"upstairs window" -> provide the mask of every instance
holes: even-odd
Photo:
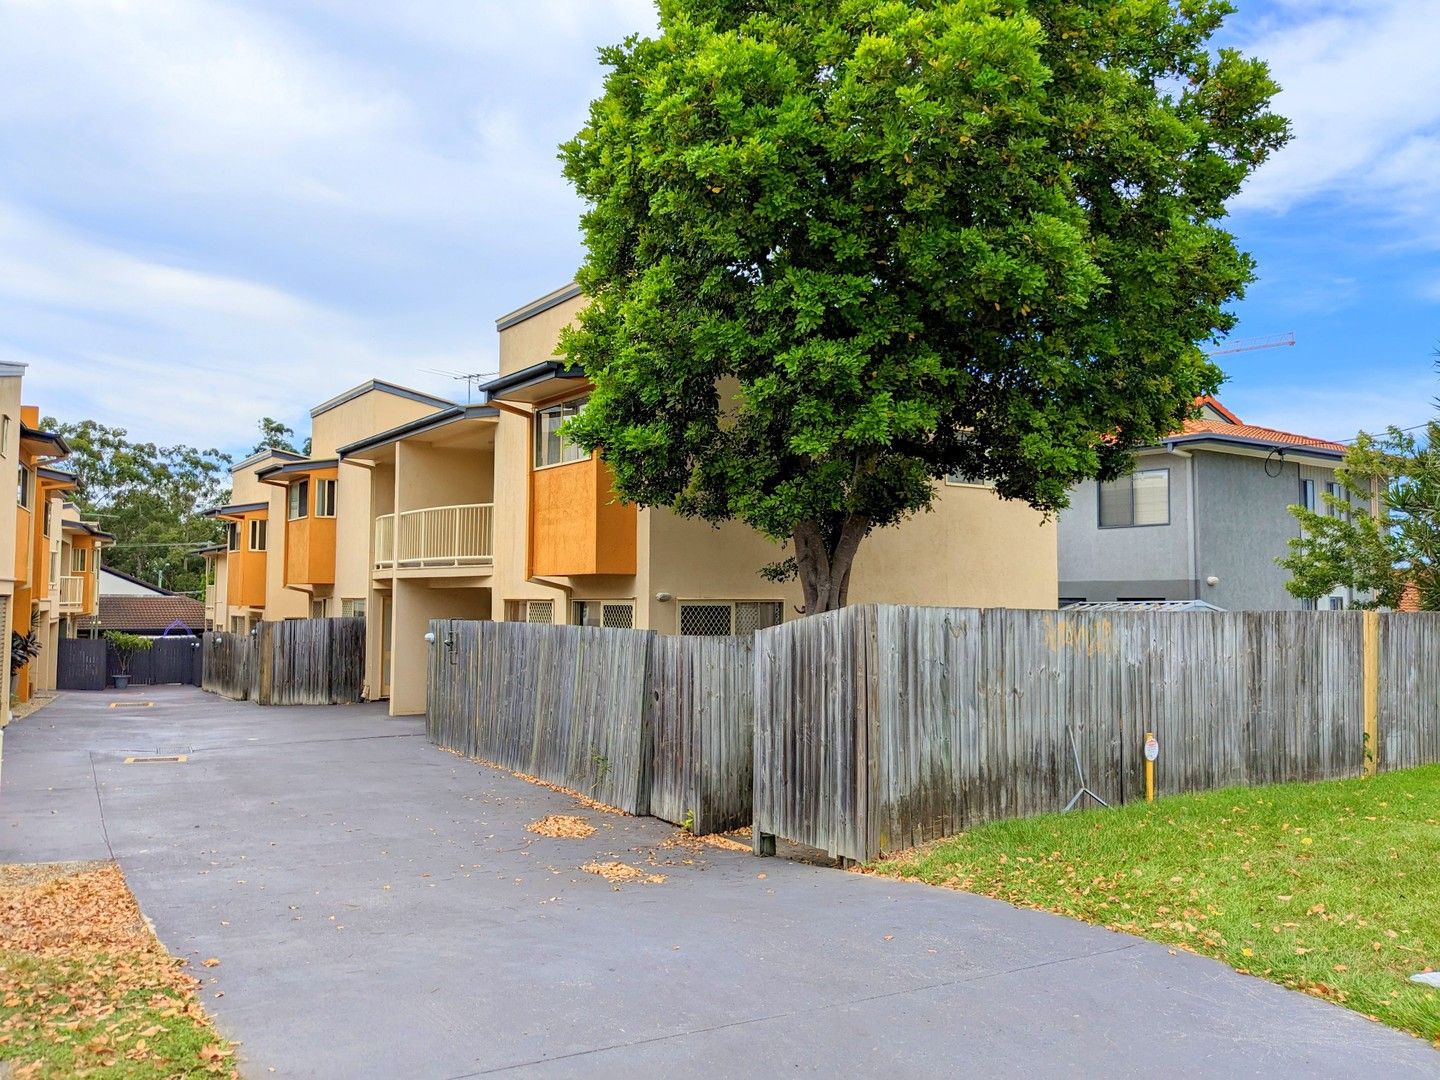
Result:
[[[18,505],[22,508],[29,510],[31,504],[33,476],[22,464],[19,468],[18,477]]]
[[[1301,479],[1300,484],[1300,505],[1312,512],[1317,511],[1316,484],[1313,479]]]
[[[320,479],[316,481],[315,512],[315,517],[332,518],[336,516],[336,480],[330,479]]]
[[[1170,470],[1160,469],[1141,470],[1099,485],[1099,526],[1104,528],[1169,525],[1169,486]]]
[[[238,523],[230,522],[226,524],[227,536],[227,550],[232,552],[240,550],[240,535]]]
[[[302,479],[290,485],[288,491],[288,520],[305,519],[309,511],[309,479]]]
[[[972,477],[960,471],[945,474],[944,482],[947,486],[992,488],[996,486],[993,481]]]
[[[87,568],[87,549],[79,547],[72,548],[71,570],[73,574],[84,573]]]
[[[266,550],[267,536],[267,521],[263,519],[252,519],[249,523],[249,550],[253,552],[262,552]]]
[[[561,426],[571,418],[578,415],[587,403],[585,397],[539,410],[535,415],[535,469],[587,459],[590,455],[577,445],[563,438],[560,433]]]
[[[1343,518],[1349,517],[1348,507],[1349,503],[1345,488],[1341,483],[1331,481],[1326,484],[1327,493],[1334,499],[1339,501],[1342,505],[1327,504],[1327,512],[1332,516]]]

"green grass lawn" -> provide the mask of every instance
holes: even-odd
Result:
[[[1440,765],[1366,779],[1221,790],[1116,808],[999,822],[873,864],[869,869],[1041,908],[1220,958],[1238,969],[1327,999],[1440,1044],[1440,991],[1407,981],[1413,973],[1440,968]]]

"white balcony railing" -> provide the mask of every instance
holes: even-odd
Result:
[[[395,514],[388,514],[375,518],[374,558],[375,568],[389,568],[394,566],[394,542]]]
[[[375,544],[377,568],[397,567],[401,568],[459,566],[489,563],[492,559],[493,504],[469,504],[413,510],[377,518]]]
[[[62,576],[59,581],[59,588],[60,608],[65,609],[79,609],[83,607],[85,600],[85,580],[81,575]]]

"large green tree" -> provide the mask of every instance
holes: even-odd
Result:
[[[224,534],[215,522],[200,515],[204,509],[222,504],[229,498],[231,457],[217,450],[178,445],[167,446],[132,440],[125,429],[104,425],[92,420],[65,422],[46,417],[44,426],[63,435],[73,452],[60,466],[78,475],[78,489],[70,496],[87,520],[93,519],[117,538],[114,546],[105,551],[105,564],[178,592],[198,593],[204,588],[203,563],[193,552],[196,545],[218,541]]]
[[[866,534],[929,507],[939,478],[954,471],[993,482],[1001,495],[1053,512],[1076,481],[1123,471],[1132,449],[1175,430],[1220,376],[1197,346],[1233,326],[1225,307],[1252,277],[1252,263],[1218,223],[1247,175],[1287,138],[1287,123],[1268,108],[1276,88],[1262,62],[1209,46],[1230,4],[1208,0],[660,0],[660,34],[601,50],[609,75],[582,131],[561,149],[566,174],[588,205],[582,221],[588,253],[577,280],[592,301],[562,347],[595,381],[590,404],[568,431],[583,447],[602,449],[623,499],[713,521],[741,519],[791,549],[810,613],[845,604],[853,556]]]
[[[259,439],[249,453],[256,454],[268,449],[274,449],[308,456],[311,448],[311,440],[308,436],[302,443],[296,443],[294,429],[268,416],[258,420]]]
[[[1290,553],[1277,561],[1292,574],[1286,588],[1297,597],[1316,600],[1340,588],[1354,589],[1360,596],[1355,606],[1397,608],[1407,587],[1412,587],[1422,610],[1440,611],[1440,420],[1433,420],[1419,433],[1390,427],[1384,435],[1359,434],[1336,474],[1342,488],[1342,495],[1323,494],[1324,511],[1312,511],[1298,505],[1291,508],[1301,527],[1301,536],[1290,541]]]

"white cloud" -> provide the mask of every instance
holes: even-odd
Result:
[[[1424,210],[1422,196],[1440,191],[1440,26],[1434,0],[1369,0],[1363,3],[1306,2],[1281,5],[1289,16],[1262,20],[1255,36],[1242,44],[1247,53],[1267,59],[1282,90],[1275,107],[1292,120],[1294,140],[1253,177],[1236,206],[1284,211],[1311,197],[1338,193],[1355,202],[1387,207],[1397,215],[1408,216]]]

